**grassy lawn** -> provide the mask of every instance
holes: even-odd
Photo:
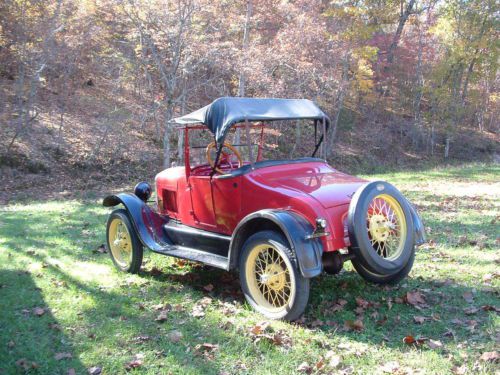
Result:
[[[263,323],[263,318],[249,309],[240,292],[238,278],[232,274],[198,265],[188,264],[147,252],[142,274],[130,275],[117,272],[107,254],[102,253],[108,210],[100,206],[100,200],[33,201],[0,207],[0,373],[85,374],[90,369],[94,374],[141,373],[203,374],[358,373],[438,374],[453,373],[496,373],[498,364],[487,360],[485,353],[497,351],[500,338],[499,299],[499,229],[500,167],[488,165],[366,176],[371,179],[384,179],[396,185],[418,207],[428,230],[429,243],[418,250],[415,265],[409,278],[396,287],[379,287],[367,284],[346,264],[346,270],[336,276],[324,275],[313,280],[309,308],[301,322],[292,324],[280,322]]]

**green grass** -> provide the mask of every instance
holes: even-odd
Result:
[[[277,331],[292,341],[286,345],[277,345],[265,337],[256,340],[249,330],[264,319],[249,309],[241,295],[237,277],[221,271],[193,264],[179,265],[171,259],[147,252],[143,273],[136,275],[119,274],[113,267],[108,255],[95,251],[104,241],[106,216],[110,210],[100,207],[98,200],[27,202],[0,207],[0,374],[30,373],[65,374],[72,368],[78,374],[86,374],[89,367],[100,366],[105,374],[126,373],[126,363],[138,358],[143,364],[130,373],[216,374],[227,373],[271,374],[296,373],[300,364],[306,362],[313,367],[332,352],[341,358],[337,367],[326,365],[312,373],[382,373],[382,366],[397,361],[398,373],[451,373],[453,368],[464,366],[468,373],[494,373],[497,365],[480,360],[481,353],[494,351],[498,345],[500,320],[496,312],[480,309],[472,315],[465,315],[464,308],[492,305],[498,307],[499,277],[498,224],[499,216],[500,168],[489,165],[475,165],[468,167],[368,176],[372,179],[384,179],[398,186],[418,207],[428,230],[429,244],[420,248],[410,277],[394,289],[368,285],[347,265],[345,271],[335,277],[326,275],[313,279],[311,296],[304,320],[300,325],[274,321],[265,332],[270,337]],[[400,300],[407,292],[419,290],[426,297],[427,305],[419,309]],[[403,338],[409,335],[441,341],[442,347],[431,349],[427,343],[417,346],[404,344]],[[207,295],[211,298],[203,317],[192,316],[193,307]],[[356,315],[356,297],[374,303],[360,317]],[[364,327],[360,332],[344,329],[344,322],[358,318],[362,320]],[[165,322],[155,322],[160,305],[169,310]],[[348,302],[340,311],[332,311],[331,306],[340,298]],[[206,343],[219,345],[217,349],[204,351],[196,346]],[[28,368],[35,361],[34,369],[25,370],[15,362],[24,359]],[[70,353],[73,357],[56,361],[56,353]],[[413,316],[423,316],[430,319],[418,326]],[[172,331],[182,332],[182,338],[176,342],[172,337]],[[38,306],[46,312],[37,317],[33,311]],[[467,302],[463,294],[472,294],[473,302]],[[204,290],[209,283],[213,285],[213,291]]]

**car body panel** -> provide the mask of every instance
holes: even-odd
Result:
[[[301,163],[293,163],[259,168],[238,176],[221,178],[192,174],[187,177],[182,167],[176,167],[160,172],[156,177],[159,211],[176,219],[186,225],[230,236],[238,224],[246,215],[265,209],[278,209],[299,213],[314,226],[317,218],[325,218],[328,223],[328,235],[322,239],[325,252],[345,248],[345,225],[344,220],[352,194],[367,181],[336,171],[324,161],[309,161]],[[168,201],[168,195],[176,195],[177,204],[176,211]]]

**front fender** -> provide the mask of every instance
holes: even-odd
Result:
[[[246,234],[254,228],[256,222],[260,222],[268,220],[278,226],[286,237],[290,245],[292,251],[295,255],[297,264],[303,276],[307,278],[311,278],[318,275],[322,272],[322,256],[323,250],[321,242],[318,238],[306,239],[306,236],[314,231],[313,226],[304,218],[298,214],[290,211],[280,210],[261,210],[246,216],[238,225],[234,230],[230,245],[229,256],[229,264],[231,269],[237,267],[239,256],[239,252],[243,245],[242,237],[247,238]]]
[[[162,229],[163,225],[169,220],[161,216],[155,212],[146,204],[134,194],[125,193],[121,193],[116,195],[109,195],[103,199],[103,206],[108,207],[112,207],[120,204],[124,205],[128,213],[134,228],[143,245],[154,251],[162,250],[165,246],[173,244],[165,235]]]

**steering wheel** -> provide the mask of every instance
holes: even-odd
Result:
[[[221,153],[218,164],[219,166],[223,163],[229,164],[231,170],[242,167],[243,161],[241,156],[237,150],[230,144],[224,141]],[[209,164],[213,169],[215,164],[212,158],[211,153],[212,149],[216,149],[216,143],[212,142],[207,146],[206,151],[206,157]],[[226,173],[215,165],[215,171],[221,174],[225,174]],[[237,159],[237,164],[232,162],[231,159],[234,155]],[[229,150],[231,152],[225,152],[225,149]],[[234,166],[237,165],[237,167]]]

